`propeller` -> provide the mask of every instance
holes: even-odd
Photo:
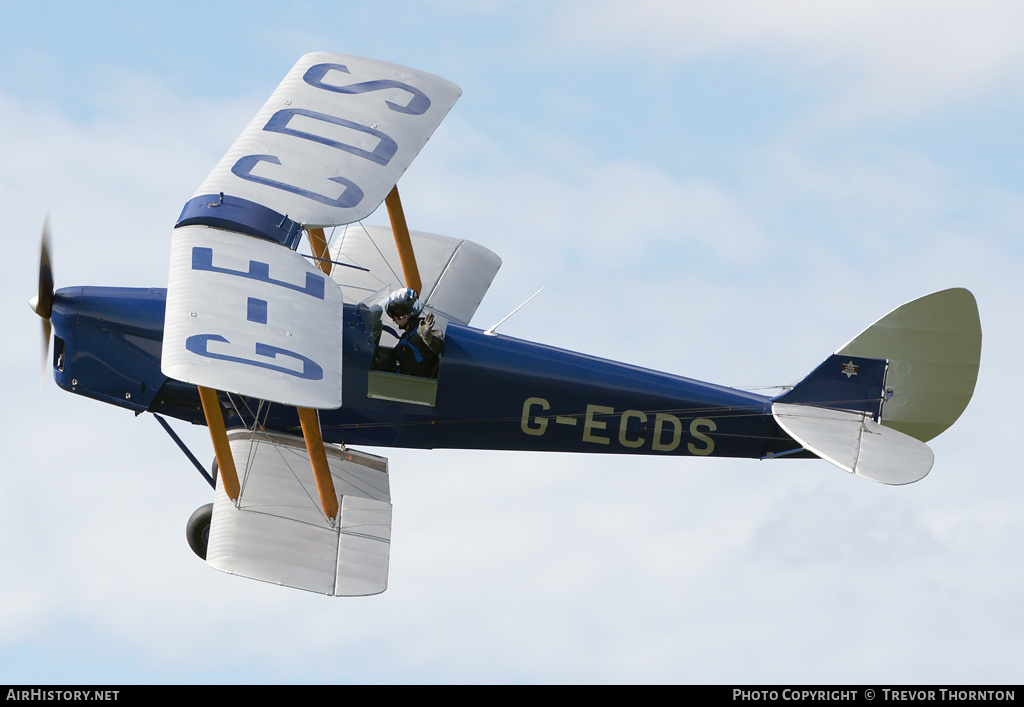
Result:
[[[38,286],[38,294],[29,301],[30,306],[43,320],[43,372],[44,378],[51,333],[51,319],[54,297],[54,283],[49,252],[49,222],[48,217],[44,222],[41,240]]]

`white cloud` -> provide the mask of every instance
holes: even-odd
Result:
[[[931,2],[924,0],[810,3],[792,0],[767,4],[750,0],[716,3],[601,0],[594,2],[561,4],[556,10],[549,37],[561,39],[556,45],[606,61],[627,52],[631,62],[639,59],[664,70],[702,56],[758,56],[751,65],[771,67],[789,83],[811,84],[830,98],[824,111],[830,121],[908,117],[952,102],[972,98],[997,87],[1020,100],[1019,76],[1024,68],[1024,50],[1018,38],[1024,24],[1024,7],[1007,0],[963,4],[955,1]]]

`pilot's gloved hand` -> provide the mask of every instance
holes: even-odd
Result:
[[[379,343],[382,332],[382,316],[383,310],[380,305],[374,305],[368,309],[368,315],[371,326],[372,337],[374,344]]]
[[[423,341],[429,345],[433,338],[434,314],[429,313],[419,321],[418,334]]]

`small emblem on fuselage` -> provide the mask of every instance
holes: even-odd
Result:
[[[842,373],[846,375],[848,379],[857,374],[859,369],[859,366],[855,364],[851,361],[842,364]]]

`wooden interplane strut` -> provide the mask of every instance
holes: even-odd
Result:
[[[240,487],[236,469],[227,436],[226,429],[216,390],[198,385],[201,402],[210,432],[217,462],[222,486],[229,498],[233,501],[237,501],[240,491]]]
[[[406,287],[422,295],[422,284],[402,206],[396,184],[387,196],[385,201],[396,243],[405,281]]]
[[[301,407],[297,408],[303,433],[323,510],[326,516],[333,521],[337,519],[339,506],[324,447],[317,410]]]
[[[338,517],[339,506],[324,447],[317,411],[311,408],[297,407],[298,414],[324,514],[333,521]],[[398,191],[395,185],[385,200],[399,255],[406,287],[421,294],[422,284]],[[310,227],[307,232],[313,254],[317,258],[320,269],[329,276],[332,271],[328,247],[323,229]],[[223,441],[227,445],[226,433]]]
[[[322,272],[330,276],[333,268],[333,264],[330,260],[329,252],[324,230],[321,228],[308,228],[307,232],[313,256],[318,259],[317,263]]]

